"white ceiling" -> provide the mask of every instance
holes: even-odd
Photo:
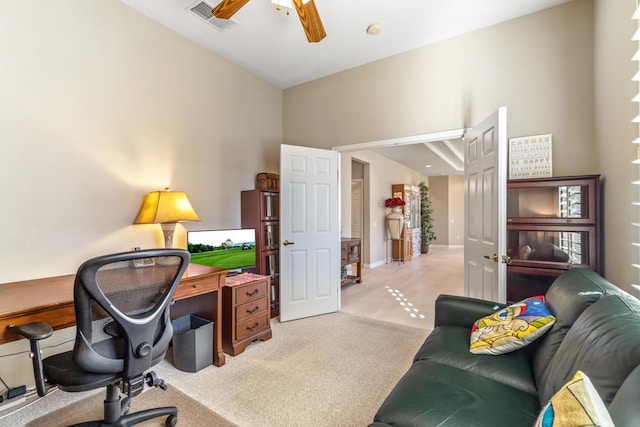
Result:
[[[309,43],[294,9],[288,16],[284,10],[277,11],[270,0],[251,0],[231,18],[238,22],[222,32],[190,10],[203,0],[121,0],[126,4],[276,86],[283,89],[471,31],[561,4],[571,0],[314,0],[327,34],[320,43]],[[429,175],[461,174],[421,143],[419,147],[404,146],[394,149],[380,149],[376,151]],[[377,36],[368,35],[365,28],[372,23],[380,23],[384,30]],[[455,157],[448,144],[440,143],[442,149],[450,151],[446,157]],[[207,6],[214,7],[220,0],[206,0]],[[425,169],[425,164],[432,164],[433,168]],[[416,167],[407,164],[412,159]],[[419,158],[418,149],[424,153]]]

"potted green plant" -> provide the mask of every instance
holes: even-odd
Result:
[[[433,210],[429,195],[429,190],[424,182],[419,182],[420,196],[420,211],[421,215],[420,219],[421,237],[421,253],[428,253],[431,241],[435,240],[436,236],[434,232],[433,219]]]

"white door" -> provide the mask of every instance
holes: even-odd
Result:
[[[339,307],[340,258],[339,189],[339,153],[334,151],[287,145],[281,145],[280,208],[280,322],[337,311]]]
[[[363,216],[363,179],[353,179],[351,183],[351,233],[350,237],[361,239],[363,234]]]
[[[507,107],[501,107],[492,115],[476,126],[465,133],[465,221],[464,262],[465,292],[467,296],[501,302],[506,302],[506,266],[501,257],[506,254],[506,198],[507,152]]]

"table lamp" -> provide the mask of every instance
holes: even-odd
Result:
[[[200,221],[200,219],[192,207],[185,193],[178,191],[170,191],[168,187],[161,191],[150,192],[144,199],[134,224],[149,224],[160,223],[163,231],[166,249],[173,247],[172,241],[176,223],[182,221]]]

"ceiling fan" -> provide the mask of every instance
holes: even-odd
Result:
[[[320,42],[326,35],[323,25],[315,5],[314,0],[310,0],[306,3],[303,3],[303,0],[292,0],[303,28],[309,42]],[[221,19],[229,19],[246,4],[250,0],[222,0],[212,11],[214,16]],[[275,2],[279,5],[287,2],[280,1]]]

